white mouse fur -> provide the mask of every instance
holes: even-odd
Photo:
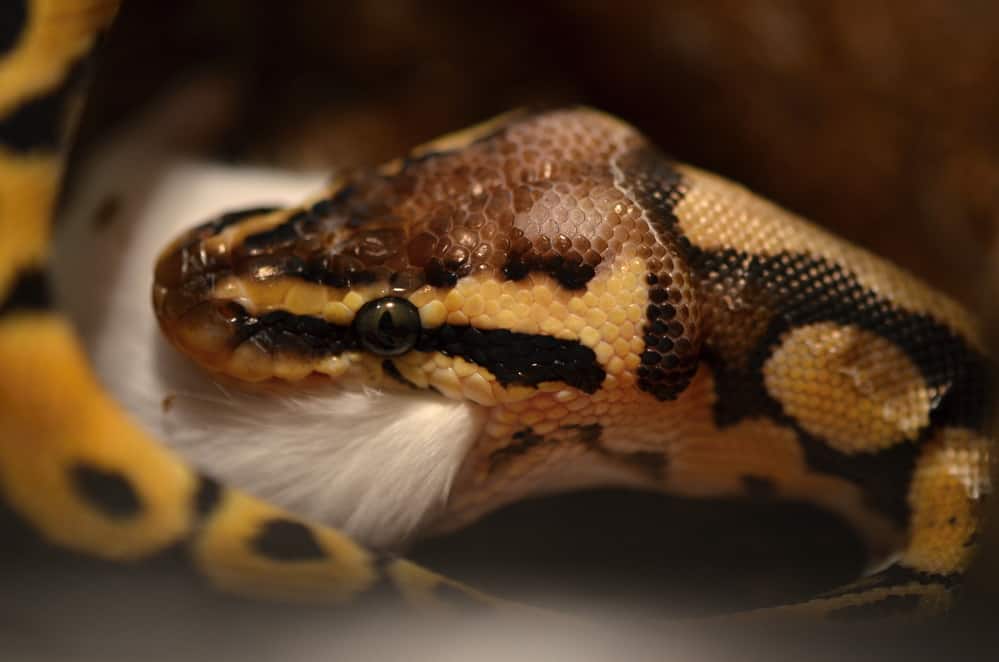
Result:
[[[320,190],[327,178],[317,174],[293,174],[258,168],[220,166],[194,162],[183,156],[224,120],[226,100],[218,85],[194,84],[109,139],[80,170],[60,223],[54,274],[56,298],[77,325],[100,379],[119,402],[147,429],[203,471],[298,514],[338,526],[373,547],[396,548],[445,505],[455,474],[482,426],[481,413],[473,404],[449,400],[431,392],[386,392],[324,384],[307,387],[281,384],[250,388],[230,382],[220,383],[173,350],[161,337],[150,303],[152,268],[158,252],[178,231],[228,210],[267,204],[292,204]],[[115,212],[105,224],[95,223],[96,214]]]

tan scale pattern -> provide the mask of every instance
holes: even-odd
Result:
[[[901,350],[888,341],[872,333],[855,327],[825,322],[797,328],[784,334],[778,347],[763,366],[763,377],[768,392],[803,428],[836,449],[846,453],[869,452],[883,449],[905,440],[913,441],[929,422],[931,403],[942,394],[926,386],[917,368]]]
[[[433,329],[443,324],[470,325],[483,329],[506,329],[529,334],[541,334],[580,342],[594,350],[598,361],[612,374],[638,367],[643,349],[642,334],[647,296],[644,286],[645,262],[635,257],[614,262],[624,264],[601,272],[582,293],[561,288],[550,276],[534,273],[523,281],[500,281],[485,275],[464,277],[452,290],[424,286],[406,297],[419,309],[424,328]],[[258,315],[275,309],[319,317],[336,324],[348,326],[362,304],[390,294],[385,284],[375,284],[346,291],[284,278],[260,284],[228,278],[216,285],[215,296],[220,300],[233,300]],[[339,378],[364,355],[356,352],[309,361],[293,356],[272,357],[249,343],[230,354],[217,354],[227,359],[226,373],[251,382],[275,376],[294,382],[316,372]],[[420,386],[432,385],[457,398],[467,397],[483,405],[507,398],[491,373],[457,358],[458,375],[443,375],[434,359],[452,364],[451,358],[440,356],[418,361],[404,357],[394,360],[405,376]],[[188,344],[206,346],[215,338],[209,325],[197,325],[180,331],[198,337]],[[498,391],[489,396],[483,395],[482,379]],[[468,377],[473,380],[467,388],[463,384]],[[421,375],[414,374],[413,367],[418,365]]]
[[[692,243],[704,250],[733,248],[756,256],[771,257],[784,251],[807,254],[847,268],[863,287],[911,312],[927,314],[937,319],[981,352],[983,345],[980,328],[974,318],[956,302],[926,285],[916,277],[867,251],[852,245],[728,180],[686,165],[676,165],[686,183],[684,196],[674,210],[682,231]]]
[[[745,492],[744,477],[764,478],[774,483],[774,498],[808,500],[839,514],[853,524],[867,542],[875,558],[883,558],[903,545],[905,532],[864,505],[864,495],[856,486],[841,478],[810,472],[794,430],[761,417],[719,430],[711,412],[717,397],[711,372],[702,366],[688,388],[674,401],[662,404],[634,387],[636,378],[632,370],[608,376],[608,384],[593,396],[553,385],[539,394],[493,409],[483,437],[473,448],[452,491],[448,511],[438,525],[441,530],[453,530],[502,505],[539,492],[596,485],[626,486],[694,497],[742,496]],[[524,453],[507,453],[499,463],[493,458],[518,444],[514,435],[527,427],[545,440]],[[581,443],[580,428],[597,424],[604,432],[596,445]],[[664,471],[660,479],[652,478],[647,466],[653,456],[663,457]]]
[[[559,287],[550,276],[535,273],[523,282],[500,281],[487,277],[467,277],[446,294],[425,287],[408,297],[419,308],[425,327],[432,328],[444,323],[474,326],[483,329],[504,328],[528,334],[541,334],[579,342],[593,350],[597,359],[611,377],[637,369],[642,348],[641,327],[646,297],[644,288],[638,287],[645,269],[642,260],[619,260],[624,266],[604,271],[595,278],[585,292],[572,292]],[[500,385],[489,371],[462,359],[413,352],[414,359],[395,359],[399,371],[415,384],[433,386],[449,397],[467,398],[484,405],[521,400],[535,393],[533,388]],[[541,433],[551,432],[556,424],[552,422],[540,427]],[[553,383],[549,388],[562,387]]]
[[[978,433],[965,429],[946,428],[939,431],[923,450],[911,485],[909,498],[912,509],[910,541],[901,561],[911,567],[942,574],[957,572],[966,567],[975,549],[974,541],[979,530],[985,506],[985,498],[992,490],[991,480],[995,469],[995,459],[991,451],[991,441]]]

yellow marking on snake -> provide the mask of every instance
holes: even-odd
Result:
[[[751,485],[777,498],[806,499],[839,513],[857,527],[876,556],[899,555],[896,566],[795,610],[846,617],[892,596],[929,608],[941,607],[971,557],[990,483],[994,441],[984,431],[988,363],[973,316],[923,282],[725,180],[664,158],[633,127],[587,108],[540,114],[516,113],[420,148],[410,157],[334,185],[322,198],[220,227],[201,226],[168,245],[155,271],[154,308],[168,339],[205,368],[249,381],[351,378],[381,389],[390,375],[487,409],[487,420],[454,485],[447,509],[430,528],[453,529],[513,500],[541,492],[607,483],[707,497],[749,494]],[[346,601],[385,580],[416,604],[436,603],[435,591],[453,589],[478,602],[488,598],[404,561],[383,562],[339,532],[307,522],[201,476],[136,427],[99,386],[65,320],[30,288],[47,253],[48,225],[67,142],[20,151],[7,144],[23,136],[0,135],[0,194],[4,240],[0,261],[0,418],[0,477],[4,504],[52,544],[104,558],[137,560],[182,543],[193,568],[222,590],[259,597],[326,602]],[[114,13],[116,2],[33,2],[20,40],[0,61],[0,121],[24,110],[37,95],[53,93]],[[43,127],[57,137],[72,118],[67,97],[59,126]]]
[[[885,448],[903,440],[913,441],[928,424],[933,400],[939,397],[935,390],[925,387],[916,367],[898,348],[875,334],[852,327],[843,327],[827,322],[798,328],[787,334],[764,366],[764,382],[769,393],[782,405],[785,412],[796,420],[809,432],[827,441],[830,446],[847,453]]]

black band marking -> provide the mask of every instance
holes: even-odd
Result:
[[[403,605],[403,594],[391,574],[391,566],[399,560],[396,556],[382,551],[372,550],[371,564],[376,574],[375,581],[363,588],[363,592],[351,598],[351,606],[363,614],[368,607],[383,608],[387,605]]]
[[[0,119],[0,144],[14,152],[22,153],[39,150],[55,151],[59,148],[62,137],[64,114],[71,94],[87,67],[89,56],[83,56],[70,69],[63,81],[53,89],[49,90],[30,100],[18,104],[12,113]]]
[[[469,273],[468,265],[457,265],[450,263],[435,257],[430,259],[424,267],[424,273],[427,284],[436,287],[443,288],[447,288],[455,286],[459,278]]]
[[[286,353],[307,358],[319,358],[359,349],[359,345],[351,327],[338,326],[315,317],[299,315],[280,310],[270,312],[258,317],[247,314],[238,304],[232,304],[235,329],[233,341],[236,346],[251,341],[267,352],[274,354]]]
[[[18,43],[28,23],[28,10],[26,0],[5,0],[0,5],[0,57],[6,56]]]
[[[857,327],[885,338],[904,351],[917,367],[928,385],[947,389],[945,396],[934,407],[930,417],[933,424],[979,429],[985,421],[990,383],[988,361],[944,325],[928,315],[905,311],[861,286],[853,275],[838,265],[808,255],[783,253],[766,258],[729,250],[718,252],[696,250],[690,265],[707,281],[710,273],[718,274],[711,282],[728,277],[746,282],[745,289],[759,291],[765,300],[759,303],[772,307],[774,314],[770,326],[750,358],[750,371],[762,386],[762,366],[780,342],[780,336],[792,329],[823,322]],[[728,403],[719,398],[719,406],[726,407]]]
[[[531,250],[524,252],[511,252],[502,268],[502,273],[508,280],[517,281],[524,279],[532,272],[544,273],[556,280],[561,286],[570,291],[583,289],[595,275],[595,269],[594,265],[584,263],[578,254],[571,257],[555,254],[539,255]]]
[[[544,437],[535,433],[532,428],[528,427],[518,431],[512,435],[512,442],[506,446],[492,451],[489,456],[489,469],[490,473],[505,464],[513,458],[520,456],[546,442]]]
[[[641,356],[642,363],[637,370],[639,388],[662,401],[673,400],[686,388],[696,372],[699,346],[698,334],[690,332],[700,324],[692,312],[691,302],[683,301],[681,291],[673,286],[674,269],[688,257],[691,249],[689,241],[678,229],[675,208],[685,194],[683,178],[672,162],[656,149],[646,145],[628,152],[620,159],[619,166],[624,176],[624,184],[645,211],[656,241],[669,251],[662,259],[652,256],[646,260],[649,303],[646,309],[646,321],[643,327],[644,350]]]
[[[52,298],[47,273],[41,268],[30,268],[18,272],[9,295],[0,305],[0,317],[7,314],[18,311],[41,311],[50,309],[52,305]]]
[[[659,238],[667,238],[672,242],[679,244],[678,248],[689,249],[689,242],[677,229],[678,220],[675,214],[675,207],[682,199],[685,192],[682,176],[671,160],[652,145],[643,145],[623,155],[619,160],[618,165],[624,176],[624,184],[646,212]]]
[[[249,543],[253,551],[271,560],[283,562],[295,562],[323,560],[328,557],[316,540],[311,529],[302,523],[284,519],[271,519],[263,523],[256,534]]]
[[[301,237],[297,227],[309,218],[310,212],[302,210],[293,214],[285,221],[270,229],[246,236],[243,242],[243,249],[251,254],[276,251],[294,242]]]
[[[641,451],[633,452],[622,452],[606,447],[602,442],[603,426],[595,424],[561,426],[558,432],[548,436],[539,435],[530,426],[513,433],[511,443],[490,453],[489,458],[489,472],[492,473],[511,460],[543,445],[578,444],[584,446],[590,451],[608,460],[635,470],[654,482],[663,482],[668,468],[668,458],[662,453]],[[566,431],[571,436],[565,436]]]
[[[606,375],[592,350],[578,342],[558,339],[548,336],[517,333],[502,329],[485,330],[467,326],[446,325],[433,329],[425,329],[413,350],[460,357],[488,369],[504,387],[513,384],[533,386],[548,381],[562,382],[592,394],[600,387]],[[361,349],[353,327],[335,325],[316,317],[297,315],[284,311],[273,311],[259,317],[251,316],[238,304],[231,302],[226,305],[233,327],[233,346],[251,341],[270,354],[287,354],[312,359]]]
[[[646,451],[635,451],[625,452],[612,449],[603,444],[603,427],[599,424],[592,424],[563,426],[561,430],[574,430],[578,432],[578,441],[603,457],[631,468],[643,474],[654,482],[659,483],[665,479],[669,465],[668,458],[665,453]]]
[[[195,495],[194,504],[194,508],[197,515],[201,518],[205,517],[215,510],[221,500],[222,490],[222,486],[218,481],[206,476],[200,476],[198,488]]]
[[[426,330],[414,349],[421,351],[438,352],[451,356],[458,356],[488,369],[502,385],[517,384],[533,386],[548,381],[562,382],[588,393],[594,393],[600,386],[607,375],[597,361],[593,350],[575,341],[561,340],[549,336],[518,333],[503,329],[483,330],[468,326],[445,325],[436,329]]]
[[[941,323],[927,315],[904,311],[860,286],[855,276],[838,265],[807,255],[783,253],[769,257],[752,256],[732,250],[706,251],[694,248],[689,263],[708,288],[727,279],[745,283],[745,291],[757,293],[752,305],[767,306],[773,313],[771,321],[743,369],[730,366],[710,351],[710,342],[701,355],[713,369],[718,396],[714,410],[715,422],[721,427],[764,414],[797,430],[810,469],[844,478],[863,488],[868,504],[903,526],[907,523],[910,510],[907,499],[909,484],[921,443],[932,428],[951,426],[979,429],[984,424],[989,386],[987,361]],[[902,442],[880,452],[849,454],[838,451],[801,428],[766,391],[761,371],[785,332],[821,321],[857,327],[889,340],[912,360],[929,386],[947,390],[941,400],[933,404],[929,425],[915,442]]]
[[[311,209],[294,211],[285,221],[267,230],[248,235],[237,249],[237,263],[233,269],[238,273],[248,273],[255,276],[261,263],[266,265],[271,277],[291,277],[304,281],[339,288],[349,288],[356,285],[372,283],[380,278],[390,278],[393,274],[383,267],[376,268],[363,258],[364,237],[373,236],[398,240],[402,235],[388,230],[374,231],[368,235],[359,232],[354,238],[359,243],[352,247],[362,254],[351,254],[352,248],[348,246],[341,246],[338,253],[332,255],[323,251],[301,254],[289,250],[298,240],[318,234],[316,226],[324,217],[316,213],[316,209],[325,210],[318,202]],[[342,189],[327,205],[340,199],[346,189]]]
[[[200,225],[197,229],[203,232],[207,232],[207,236],[212,236],[217,234],[229,227],[237,224],[246,219],[271,213],[277,211],[281,207],[273,206],[258,206],[228,212],[223,214],[216,218]]]
[[[136,491],[128,479],[120,472],[101,469],[87,464],[79,463],[72,468],[69,475],[73,487],[79,496],[97,510],[112,518],[129,518],[138,515],[142,509],[142,503]]]

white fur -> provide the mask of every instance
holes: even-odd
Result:
[[[479,408],[425,392],[380,392],[321,384],[304,390],[295,384],[254,387],[217,382],[175,352],[161,338],[150,304],[152,266],[160,248],[178,231],[226,210],[254,205],[295,203],[321,187],[323,176],[206,165],[183,160],[177,145],[188,147],[223,121],[225,100],[213,97],[216,86],[195,86],[113,138],[82,170],[63,219],[54,262],[57,299],[75,320],[102,382],[141,424],[204,471],[299,514],[340,526],[367,543],[380,547],[398,546],[444,506],[453,478],[482,425]],[[121,209],[109,227],[95,232],[92,220],[96,210],[109,195],[121,196]],[[197,126],[179,123],[176,118],[197,118]]]

